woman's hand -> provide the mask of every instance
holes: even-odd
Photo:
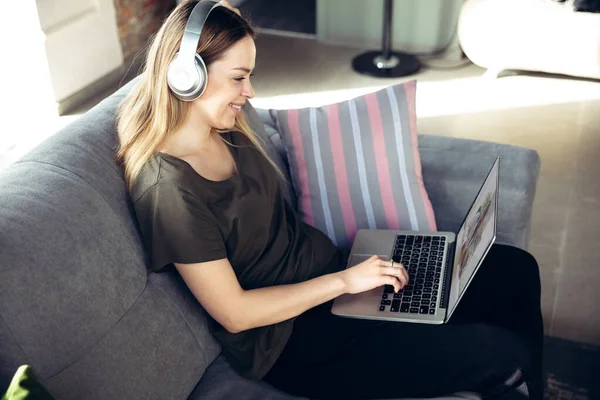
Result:
[[[341,277],[345,285],[345,292],[351,294],[359,293],[370,290],[383,285],[393,285],[396,293],[407,284],[409,280],[408,274],[403,265],[389,260],[385,260],[378,256],[374,255],[368,259],[352,267],[340,272]]]

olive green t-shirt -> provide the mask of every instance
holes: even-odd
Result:
[[[285,200],[280,189],[279,176],[271,165],[242,133],[232,132],[222,136],[235,146],[229,146],[239,173],[223,181],[212,181],[200,176],[186,161],[164,153],[157,153],[148,162],[134,183],[131,192],[135,211],[146,247],[151,255],[151,273],[174,263],[196,263],[228,258],[243,289],[248,290],[277,285],[297,283],[328,273],[340,270],[345,264],[347,253],[337,249],[325,234],[303,223]],[[230,364],[243,376],[261,380],[277,359],[291,334],[293,319],[233,334],[211,319],[211,328]]]

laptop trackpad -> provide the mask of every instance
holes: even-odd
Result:
[[[354,266],[372,257],[372,255],[362,254],[355,254],[350,257],[347,268]]]

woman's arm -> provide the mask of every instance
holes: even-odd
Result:
[[[234,333],[257,327],[274,324],[292,318],[316,306],[345,293],[359,293],[385,284],[394,285],[397,291],[407,283],[408,275],[400,264],[390,267],[389,262],[374,256],[364,262],[346,270],[321,276],[301,283],[268,287],[251,290],[242,289],[230,263],[227,259],[195,264],[174,264],[192,292],[208,313],[228,331]]]

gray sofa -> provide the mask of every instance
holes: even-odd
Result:
[[[207,329],[206,314],[175,273],[147,274],[148,255],[142,245],[122,173],[113,160],[116,141],[114,124],[116,106],[131,87],[132,82],[47,140],[19,161],[0,172],[0,394],[4,391],[19,365],[30,364],[46,388],[59,399],[293,399],[263,383],[250,381],[237,376],[221,356],[219,346]],[[436,213],[439,229],[452,230],[458,228],[495,156],[502,157],[498,242],[527,247],[532,204],[538,175],[539,159],[536,151],[504,145],[425,135],[420,135],[424,179]],[[280,152],[284,152],[268,113],[260,109],[258,115],[250,110],[257,132],[270,140]]]

